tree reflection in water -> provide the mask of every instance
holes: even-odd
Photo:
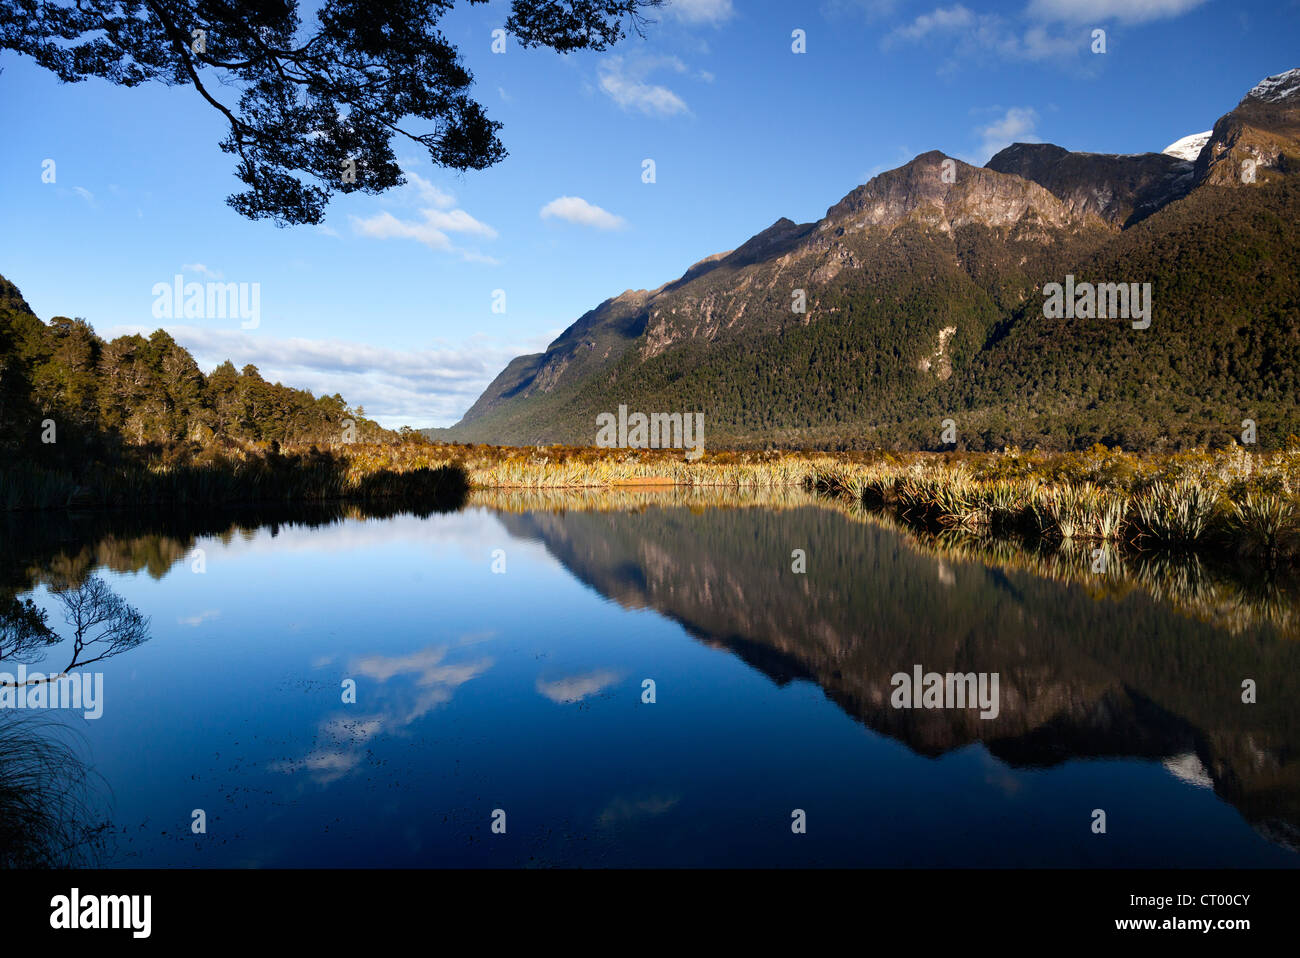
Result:
[[[11,868],[93,866],[105,858],[111,833],[110,821],[97,806],[97,784],[106,786],[83,758],[84,744],[71,727],[50,717],[48,713],[14,712],[0,709],[0,867]],[[147,641],[149,620],[115,594],[103,579],[93,575],[76,584],[66,583],[52,591],[69,627],[70,657],[62,672],[27,680],[24,685],[50,682],[73,671],[125,652]],[[37,663],[64,640],[48,625],[47,614],[30,599],[9,596],[0,607],[0,665]],[[22,696],[12,676],[5,674],[0,683]]]

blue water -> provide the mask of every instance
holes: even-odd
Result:
[[[1235,635],[1138,595],[1104,599],[1047,579],[918,554],[901,535],[821,508],[692,510],[667,502],[639,512],[501,513],[480,505],[429,518],[347,519],[316,528],[282,525],[192,539],[178,561],[128,573],[97,567],[116,593],[151,619],[150,641],[103,662],[104,716],[55,715],[79,736],[92,812],[111,824],[98,865],[206,867],[361,866],[1291,866],[1298,860],[1283,836],[1295,824],[1294,703],[1267,714],[1201,707],[1239,682],[1230,666],[1127,672],[1126,643],[1154,634],[1190,655],[1236,657],[1267,674],[1295,655],[1265,628]],[[929,667],[1002,670],[1002,726],[971,719],[913,728],[871,695],[914,661]],[[1150,704],[1155,714],[1112,723],[1108,695]],[[58,627],[62,614],[45,584],[28,591]],[[1009,691],[1046,688],[1031,717]],[[810,550],[808,574],[789,571],[792,548]],[[1266,755],[1258,784],[1249,778],[1251,748]],[[1107,813],[1106,834],[1092,832],[1093,809]],[[806,813],[806,834],[791,831],[794,809]],[[206,834],[191,831],[193,810],[205,812]],[[193,549],[203,549],[206,572],[191,571]],[[643,680],[654,680],[656,702],[642,702]],[[494,809],[505,812],[505,834],[492,832]],[[356,681],[356,703],[343,702],[345,680]],[[504,550],[505,573],[492,571],[496,549]],[[1051,728],[1043,749],[1022,746]],[[1198,774],[1173,775],[1178,759]]]

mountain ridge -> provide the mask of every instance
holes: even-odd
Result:
[[[649,409],[695,409],[709,414],[714,438],[740,445],[810,443],[821,445],[924,442],[915,430],[888,435],[885,426],[936,416],[946,404],[951,414],[992,406],[989,397],[958,396],[976,358],[1005,339],[1008,328],[1034,321],[1029,304],[1046,282],[1058,281],[1126,234],[1199,191],[1258,185],[1272,188],[1295,172],[1300,151],[1300,69],[1263,80],[1215,125],[1195,162],[1165,153],[1117,154],[1072,152],[1051,144],[1012,144],[979,168],[932,150],[853,188],[812,224],[782,217],[732,250],[704,257],[655,290],[628,290],[585,313],[541,353],[513,359],[452,429],[435,431],[440,437],[511,444],[593,441],[592,416],[620,404]],[[1216,203],[1268,217],[1289,210],[1290,192],[1267,192],[1243,207],[1221,198],[1192,205],[1210,230],[1232,230],[1213,221]],[[1282,260],[1294,260],[1294,242],[1264,230],[1249,241],[1278,247]],[[1286,328],[1293,319],[1292,303],[1253,304]],[[1186,268],[1212,273],[1227,268],[1202,250]],[[1242,392],[1242,366],[1224,372],[1220,392]],[[1131,268],[1166,278],[1168,265],[1145,259]],[[1169,308],[1200,311],[1189,299]],[[1096,434],[1120,435],[1102,422]],[[1207,294],[1181,288],[1183,298]],[[1155,219],[1169,229],[1176,218]]]

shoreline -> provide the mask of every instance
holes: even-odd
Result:
[[[278,503],[410,502],[456,508],[471,490],[540,490],[802,489],[895,513],[902,522],[930,531],[983,529],[1033,538],[1124,545],[1147,550],[1225,548],[1271,562],[1300,558],[1300,448],[1254,453],[1243,448],[1146,455],[1098,446],[1085,452],[1055,453],[1009,449],[998,453],[864,452],[711,452],[688,462],[679,451],[608,449],[593,447],[498,447],[408,441],[285,448],[231,443],[216,447],[191,443],[133,449],[118,463],[96,463],[78,472],[26,462],[0,472],[0,508],[11,513],[141,506],[199,508]]]

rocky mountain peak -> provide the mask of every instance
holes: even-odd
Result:
[[[1192,166],[1186,159],[1166,153],[1147,153],[1130,155],[1071,152],[1057,145],[1016,143],[999,152],[985,165],[988,169],[1025,178],[1042,186],[1063,202],[1077,215],[1095,215],[1114,226],[1126,226],[1143,218],[1186,192],[1191,186]]]
[[[725,257],[728,265],[739,267],[771,256],[781,248],[790,246],[809,233],[814,224],[797,224],[785,217],[781,217],[769,227],[757,234]]]
[[[1294,168],[1300,153],[1300,67],[1266,78],[1252,88],[1235,109],[1219,119],[1214,126],[1210,139],[1196,161],[1196,182],[1222,186],[1250,185],[1261,179],[1265,170]]]
[[[1072,212],[1038,184],[992,170],[975,167],[936,151],[925,152],[903,166],[879,175],[851,192],[828,211],[820,229],[860,230],[875,227],[890,229],[911,220],[947,233],[968,223],[996,227],[1012,227],[1030,213],[1051,226],[1081,225],[1084,217]]]
[[[1268,77],[1263,80],[1252,89],[1243,100],[1252,99],[1273,103],[1277,103],[1294,98],[1300,98],[1300,68],[1294,68],[1279,74]]]

